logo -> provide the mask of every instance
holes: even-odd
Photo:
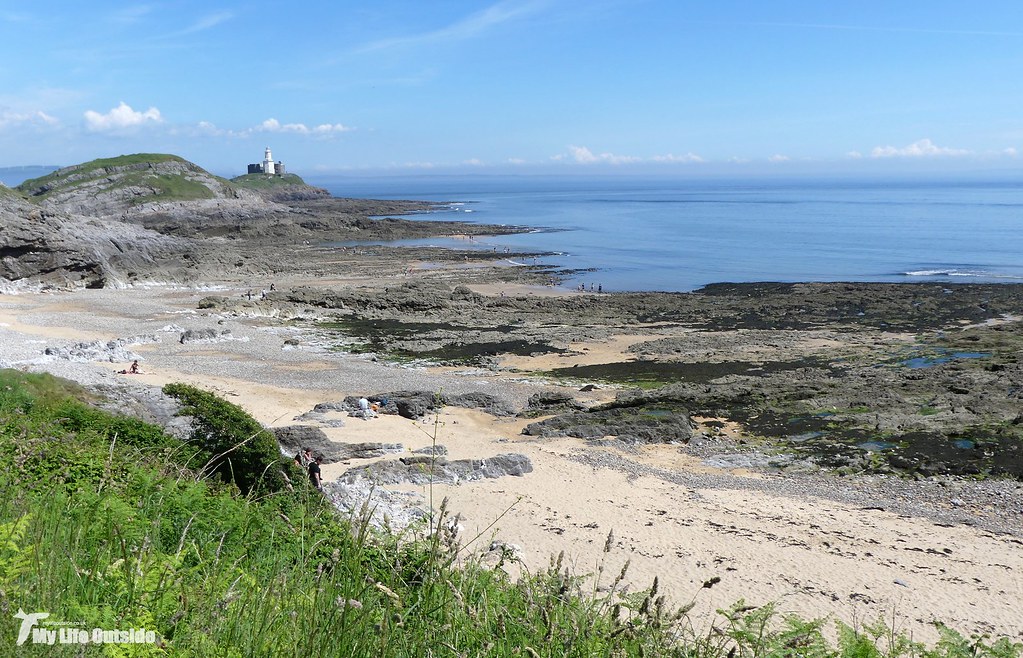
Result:
[[[93,628],[91,632],[83,628],[81,623],[42,621],[51,616],[48,612],[25,613],[20,607],[14,617],[21,620],[16,645],[22,646],[31,638],[32,643],[49,645],[62,644],[154,644],[158,641],[155,632],[144,628],[118,629],[109,629]]]
[[[22,619],[16,644],[20,646],[25,643],[34,626],[41,620],[50,616],[50,613],[37,613],[27,614],[20,607],[18,611],[13,617]]]

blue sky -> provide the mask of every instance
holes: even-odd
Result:
[[[267,146],[296,173],[658,173],[662,174],[1023,170],[1023,2],[1003,0],[967,3],[960,0],[829,2],[793,0],[689,2],[681,0],[402,0],[289,2],[192,0],[125,2],[59,0],[51,3],[7,3],[0,10],[0,30],[7,54],[0,62],[0,149],[5,165],[65,164],[133,152],[174,152],[220,174],[237,174]]]

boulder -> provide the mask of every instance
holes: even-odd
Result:
[[[323,458],[323,463],[334,463],[351,459],[367,459],[381,457],[385,455],[404,451],[404,446],[399,443],[390,443],[368,442],[352,444],[331,441],[322,430],[316,427],[301,425],[273,428],[283,453],[292,457],[299,451],[306,448],[310,449],[314,457],[319,456]]]
[[[180,335],[179,342],[182,344],[197,342],[219,342],[233,339],[232,333],[230,329],[218,330],[211,328],[204,328],[202,329],[187,329]]]
[[[527,425],[522,431],[523,434],[547,438],[568,436],[586,439],[601,439],[612,435],[625,443],[689,443],[696,425],[685,411],[642,407],[615,407],[590,411],[565,414]]]
[[[468,459],[449,461],[442,457],[438,458],[426,455],[416,455],[395,460],[383,460],[361,467],[350,469],[341,476],[340,481],[352,483],[362,479],[385,485],[403,483],[407,482],[419,485],[434,483],[455,484],[461,481],[468,481],[489,478],[499,478],[507,475],[520,476],[532,471],[532,464],[527,456],[519,454],[503,454],[484,459]]]
[[[529,418],[561,412],[577,411],[585,408],[583,404],[579,402],[571,395],[562,391],[544,391],[530,396],[527,401],[526,407],[518,416]]]
[[[85,362],[103,361],[110,362],[130,362],[141,357],[127,348],[131,346],[141,344],[160,342],[159,336],[150,334],[116,339],[109,341],[101,341],[81,342],[70,346],[56,347],[48,347],[44,350],[44,354],[68,361]]]

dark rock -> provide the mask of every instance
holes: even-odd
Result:
[[[274,428],[273,431],[282,450],[286,455],[291,456],[307,448],[311,451],[314,457],[321,456],[325,463],[334,463],[344,458],[338,444],[331,441],[321,429],[314,427],[302,425],[289,426]]]
[[[498,417],[514,415],[515,411],[508,402],[492,395],[478,392],[472,392],[455,396],[442,395],[442,400],[444,404],[452,406],[481,410]]]
[[[324,463],[333,463],[350,459],[365,459],[376,458],[405,450],[401,443],[385,443],[371,442],[350,444],[331,441],[321,429],[309,426],[297,425],[273,429],[283,452],[290,456],[306,448],[310,449],[314,457],[321,456]]]
[[[584,406],[567,393],[560,391],[546,391],[531,395],[527,401],[526,408],[518,415],[522,417],[533,417],[561,412],[582,410]]]
[[[178,340],[182,344],[197,342],[214,342],[228,340],[232,338],[230,329],[218,330],[211,328],[205,328],[201,329],[189,329],[184,331]]]
[[[442,456],[448,454],[448,449],[443,445],[437,444],[411,451],[415,454]]]
[[[485,459],[469,459],[450,461],[440,458],[425,456],[404,457],[397,460],[383,460],[361,467],[350,469],[341,476],[341,481],[354,482],[361,477],[380,484],[397,484],[407,482],[419,485],[434,483],[456,484],[461,481],[468,481],[489,478],[499,478],[507,475],[520,476],[532,471],[532,464],[527,456],[519,454],[504,454]]]
[[[560,415],[546,420],[527,425],[521,433],[528,435],[548,438],[568,436],[586,439],[600,439],[610,436],[627,443],[687,443],[693,435],[695,425],[685,410],[659,407],[655,405],[639,405],[604,408]]]

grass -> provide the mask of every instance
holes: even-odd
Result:
[[[44,199],[56,192],[63,191],[108,177],[107,169],[134,165],[173,162],[184,164],[198,173],[205,173],[201,168],[175,155],[143,153],[94,160],[76,166],[70,172],[66,168],[22,183],[16,189],[36,200]],[[215,194],[207,185],[180,174],[162,174],[144,169],[121,171],[107,188],[113,190],[129,187],[149,187],[154,193],[133,198],[130,202],[136,204],[157,200],[166,201],[183,201],[214,198]],[[229,188],[231,183],[206,173]]]
[[[270,189],[289,186],[300,185],[306,185],[305,181],[299,176],[295,174],[285,174],[281,176],[267,176],[263,174],[246,174],[231,179],[230,182],[241,187],[256,189]]]
[[[371,529],[364,515],[344,518],[300,476],[277,489],[257,484],[242,492],[236,469],[207,469],[210,453],[223,455],[223,445],[251,444],[255,421],[208,393],[182,386],[174,389],[198,420],[199,433],[183,443],[136,419],[113,416],[89,405],[81,388],[54,378],[0,370],[0,610],[9,621],[0,635],[4,655],[109,656],[673,656],[695,658],[774,656],[898,657],[1021,656],[1021,645],[942,630],[942,641],[927,649],[883,625],[841,626],[834,645],[823,637],[829,622],[781,615],[772,606],[752,607],[741,602],[721,612],[712,630],[695,630],[687,614],[693,603],[672,607],[655,580],[649,589],[623,597],[619,591],[627,566],[608,584],[601,566],[590,579],[571,574],[558,556],[546,568],[513,581],[500,566],[487,566],[449,533],[443,505],[432,521],[399,534]],[[159,636],[156,645],[15,646],[15,611],[50,612],[50,620],[108,629],[146,628]]]

